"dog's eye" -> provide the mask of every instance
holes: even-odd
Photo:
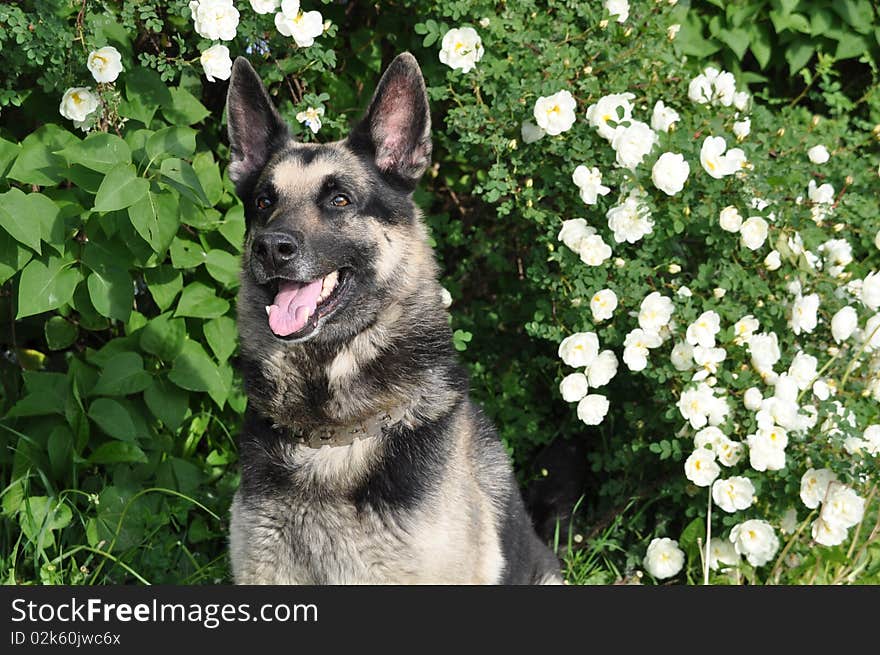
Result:
[[[344,207],[350,204],[350,201],[348,197],[342,194],[337,194],[331,199],[330,204],[334,207]]]
[[[265,210],[269,208],[272,204],[271,198],[264,196],[259,196],[256,200],[256,204],[257,208],[261,210]]]

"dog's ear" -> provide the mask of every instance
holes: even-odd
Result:
[[[289,129],[275,108],[263,83],[246,58],[238,57],[234,62],[227,94],[227,116],[230,151],[229,177],[240,190],[246,182],[263,169],[275,147],[289,139]]]
[[[382,172],[413,188],[430,163],[432,147],[430,136],[431,121],[424,80],[416,59],[408,52],[397,56],[389,66],[380,80],[365,116],[352,132],[350,140],[353,146],[367,149],[375,159],[377,166]]]

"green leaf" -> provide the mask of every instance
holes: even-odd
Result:
[[[126,352],[110,360],[103,369],[94,388],[91,393],[95,395],[114,396],[125,396],[140,392],[147,388],[151,382],[151,377],[143,368],[143,359],[135,352]]]
[[[766,68],[772,56],[772,37],[769,29],[765,24],[752,22],[749,27],[750,37],[750,47],[751,51],[762,70]]]
[[[705,520],[701,517],[695,517],[685,528],[682,532],[679,541],[680,546],[686,550],[693,546],[697,546],[697,540],[701,538],[705,540],[706,528]]]
[[[25,266],[32,259],[33,255],[32,250],[23,246],[15,239],[4,231],[0,230],[0,284],[4,283],[11,277]]]
[[[224,299],[217,297],[213,289],[199,282],[193,282],[184,288],[174,316],[180,316],[198,318],[214,318],[224,315],[229,309],[229,303]]]
[[[146,141],[146,153],[151,160],[157,161],[162,158],[171,157],[190,158],[196,149],[195,132],[192,128],[179,126],[170,126],[154,132]]]
[[[49,123],[40,128],[22,141],[19,154],[7,175],[10,178],[26,184],[33,184],[41,186],[52,186],[61,182],[64,178],[67,167],[65,159],[53,153],[74,144],[80,141],[74,135],[53,123]]]
[[[57,479],[62,479],[70,470],[72,466],[74,451],[73,447],[74,437],[69,428],[65,425],[60,425],[53,429],[48,438],[47,445],[47,451],[50,465],[53,475]]]
[[[223,182],[220,174],[220,170],[211,153],[204,151],[197,154],[194,158],[192,164],[201,184],[210,205],[216,205],[221,199],[223,195]]]
[[[183,286],[181,272],[176,270],[169,266],[160,266],[160,267],[148,269],[144,271],[144,277],[153,299],[162,311],[167,310],[172,304]]]
[[[134,423],[125,406],[115,400],[108,398],[98,398],[90,404],[88,415],[106,434],[123,441],[133,442],[137,435]]]
[[[200,244],[185,238],[175,237],[170,246],[170,253],[173,267],[181,269],[186,268],[194,268],[202,264],[206,259],[207,255]]]
[[[63,350],[72,344],[76,340],[78,333],[77,327],[66,319],[60,316],[52,316],[44,325],[44,334],[49,349],[54,350]]]
[[[140,447],[133,443],[126,441],[116,441],[114,442],[107,442],[102,444],[92,452],[88,459],[89,463],[96,464],[135,463],[148,463],[148,458]]]
[[[172,432],[177,430],[185,418],[189,405],[189,396],[185,391],[163,379],[156,378],[144,393],[144,399],[147,406],[153,414],[157,418]]]
[[[166,313],[150,320],[140,333],[140,345],[143,350],[155,355],[164,361],[171,362],[180,352],[186,337],[186,325],[184,320],[172,318],[171,313]]]
[[[838,42],[838,46],[835,52],[835,59],[840,60],[854,58],[868,52],[869,50],[868,44],[864,37],[857,35],[844,32]]]
[[[0,138],[0,179],[5,178],[18,155],[21,149],[19,145],[10,141]]]
[[[143,198],[149,192],[149,181],[137,176],[133,165],[116,167],[106,176],[97,193],[95,200],[94,210],[100,212],[106,212],[124,209],[133,205]]]
[[[162,254],[169,246],[178,230],[179,224],[178,202],[176,194],[170,191],[164,191],[157,193],[149,192],[140,200],[128,208],[128,214],[132,225],[138,233],[151,247],[157,253]]]
[[[204,206],[211,206],[207,198],[197,175],[190,164],[178,158],[163,159],[160,168],[163,180],[176,189],[183,195],[191,200]]]
[[[735,29],[723,30],[718,34],[718,38],[729,46],[736,56],[741,60],[749,46],[749,34],[747,29]]]
[[[148,126],[159,106],[166,107],[172,105],[172,96],[167,86],[154,70],[141,66],[137,66],[124,74],[125,93],[127,102],[124,106],[120,106],[120,111]]]
[[[78,164],[91,170],[106,174],[116,167],[131,163],[131,152],[127,143],[121,138],[113,134],[102,132],[94,132],[82,141],[72,145],[55,153],[65,158],[69,165]]]
[[[179,356],[175,359],[173,368],[168,375],[169,380],[178,386],[186,390],[208,392],[219,406],[223,405],[229,386],[222,376],[218,367],[198,342],[187,339]]]
[[[33,214],[27,210],[27,195],[17,188],[13,188],[0,195],[0,226],[11,236],[21,243],[29,247],[37,253],[41,254],[41,247],[40,243],[42,230],[38,214]],[[57,207],[54,211],[57,215]]]
[[[50,256],[32,259],[22,271],[18,291],[18,311],[16,317],[18,319],[55,309],[70,301],[81,278],[80,272],[71,266],[73,262]]]
[[[193,95],[186,90],[180,87],[172,87],[169,89],[171,96],[172,103],[168,106],[163,108],[162,112],[164,116],[170,123],[178,125],[191,125],[200,121],[210,115],[210,111]]]
[[[865,34],[869,33],[872,27],[876,22],[871,5],[871,0],[835,0],[832,7],[850,27],[858,32]]]
[[[785,57],[789,64],[790,73],[793,75],[798,71],[805,67],[815,53],[815,49],[813,43],[808,40],[797,40],[788,45],[785,52]]]
[[[73,517],[70,507],[57,499],[44,496],[32,496],[23,498],[19,513],[19,521],[23,535],[40,551],[54,543],[53,531],[62,529],[68,525]]]
[[[236,286],[239,280],[240,261],[237,257],[225,251],[214,249],[207,253],[205,264],[209,274],[216,280],[227,287]]]
[[[204,323],[203,330],[206,339],[217,360],[224,363],[235,351],[237,339],[237,332],[235,321],[231,318],[227,316],[222,316]]]
[[[103,272],[94,271],[88,276],[87,284],[91,301],[98,313],[108,318],[127,322],[131,314],[133,299],[133,281],[128,272],[114,269]]]
[[[227,212],[219,228],[221,234],[240,254],[243,244],[246,225],[245,224],[243,207],[240,203],[232,207]]]

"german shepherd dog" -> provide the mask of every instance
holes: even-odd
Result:
[[[431,160],[430,117],[423,76],[414,56],[404,52],[391,63],[381,79],[365,116],[342,142],[319,144],[295,142],[250,63],[240,57],[234,64],[226,102],[230,150],[229,174],[244,205],[247,226],[237,307],[240,338],[240,365],[249,400],[239,444],[241,482],[231,509],[230,552],[234,581],[241,584],[524,584],[561,582],[559,560],[537,535],[528,516],[508,458],[492,425],[469,398],[467,374],[457,360],[427,232],[411,195]]]

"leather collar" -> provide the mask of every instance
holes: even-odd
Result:
[[[384,435],[387,429],[401,422],[406,412],[404,407],[397,407],[390,410],[381,412],[369,417],[362,421],[343,425],[333,424],[324,426],[305,432],[290,430],[290,434],[296,443],[310,448],[317,449],[327,446],[338,447],[351,445],[355,440]]]

